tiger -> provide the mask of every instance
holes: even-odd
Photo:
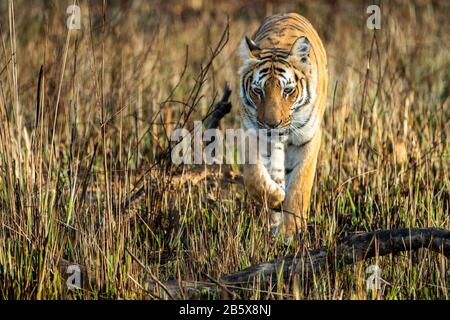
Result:
[[[241,107],[241,118],[245,129],[260,130],[265,128],[271,147],[267,154],[260,154],[256,163],[244,164],[242,169],[245,188],[252,198],[267,206],[270,211],[270,228],[274,236],[283,234],[287,241],[307,230],[308,211],[318,155],[321,143],[322,124],[326,103],[328,81],[327,58],[324,46],[316,30],[306,18],[296,13],[273,15],[265,18],[261,25],[251,37],[245,36],[240,45],[241,66],[239,70]]]

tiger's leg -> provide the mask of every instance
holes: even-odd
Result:
[[[268,164],[270,176],[275,183],[285,190],[285,141],[283,141],[277,136],[271,143],[271,150],[269,162]],[[270,208],[270,226],[271,232],[273,236],[277,236],[282,226],[283,220],[282,211],[281,213],[281,208]]]
[[[265,203],[266,202],[269,208],[274,208],[280,206],[285,197],[285,190],[271,178],[269,172],[266,167],[260,158],[256,164],[247,164],[243,166],[243,174],[244,182],[246,189],[253,198],[261,203]]]
[[[257,139],[258,143],[258,150],[252,150],[252,152],[257,152],[257,160],[255,164],[245,164],[243,167],[243,171],[244,183],[247,190],[252,197],[259,202],[267,205],[269,209],[275,208],[279,208],[285,197],[284,174],[284,149],[277,144],[277,148],[275,148],[271,145],[269,151],[267,146],[273,142],[268,140],[266,135],[258,135]],[[281,165],[272,166],[274,156],[280,158],[278,164],[281,160]],[[274,153],[274,148],[276,152]]]
[[[286,235],[291,237],[297,233],[306,230],[307,222],[307,214],[310,203],[310,196],[315,174],[317,159],[321,141],[321,131],[318,131],[311,141],[307,144],[303,146],[289,145],[287,152],[287,159],[286,163],[287,180],[286,197],[282,204],[283,212],[283,218],[284,222],[282,228],[282,232]]]
[[[274,182],[284,189],[285,189],[285,146],[283,141],[278,140],[271,143],[271,150],[269,162],[268,164],[270,176]]]

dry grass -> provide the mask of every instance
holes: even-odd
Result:
[[[200,1],[135,1],[124,4],[118,1],[82,1],[82,31],[68,31],[65,26],[66,8],[73,1],[0,1],[0,298],[7,299],[113,298],[132,299],[165,296],[162,289],[146,291],[145,284],[152,274],[160,280],[179,278],[197,280],[213,278],[296,250],[269,239],[267,213],[253,204],[239,185],[211,178],[203,183],[173,184],[165,159],[157,156],[167,148],[167,135],[176,127],[204,117],[227,81],[233,89],[233,114],[224,119],[223,128],[240,127],[236,49],[243,35],[252,33],[265,15],[282,11],[297,11],[311,20],[323,38],[329,57],[330,86],[323,141],[311,204],[309,246],[332,245],[340,235],[353,231],[406,227],[440,227],[450,229],[450,146],[448,142],[450,131],[450,33],[448,21],[450,6],[444,1],[382,1],[382,29],[374,32],[365,27],[367,3],[356,1],[256,1],[251,5],[236,1],[220,2]],[[421,252],[377,259],[329,271],[313,280],[266,288],[251,283],[240,293],[244,298],[325,299],[448,299],[449,263],[435,253]],[[88,266],[95,285],[82,290],[68,291],[57,266],[61,258]],[[374,295],[366,291],[366,266],[378,263],[385,286],[384,295]],[[146,194],[128,210],[121,205],[143,184]],[[224,34],[229,16],[229,34]],[[40,65],[44,70],[39,83]]]

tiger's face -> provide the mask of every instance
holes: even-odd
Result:
[[[240,71],[241,79],[241,96],[243,103],[244,124],[247,128],[272,130],[276,129],[283,133],[287,133],[298,128],[308,121],[308,113],[306,109],[312,102],[314,98],[314,83],[313,72],[309,57],[311,45],[306,37],[300,37],[294,43],[290,51],[277,48],[261,49],[251,40],[246,37],[241,46],[241,56],[243,60],[243,65]]]
[[[249,93],[250,98],[256,107],[257,111],[257,120],[261,127],[269,129],[283,127],[290,123],[290,112],[291,108],[301,93],[298,87],[300,83],[298,76],[293,70],[286,68],[279,62],[271,63],[269,62],[264,64],[259,68],[253,72],[253,76],[248,79],[250,88]]]

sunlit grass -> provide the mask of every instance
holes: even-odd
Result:
[[[175,183],[157,155],[167,148],[167,136],[180,122],[190,129],[193,121],[204,118],[210,106],[218,100],[225,81],[231,85],[233,110],[223,121],[222,128],[240,128],[237,68],[239,64],[236,49],[244,34],[251,35],[265,15],[279,11],[297,11],[311,20],[323,38],[329,58],[330,87],[322,142],[310,213],[310,229],[305,245],[310,247],[333,246],[339,238],[350,232],[405,227],[437,227],[449,229],[450,191],[450,106],[449,6],[397,1],[382,2],[382,30],[372,31],[365,28],[365,4],[341,1],[333,8],[321,0],[301,5],[289,1],[271,6],[204,2],[202,8],[136,1],[128,4],[109,3],[104,12],[101,1],[80,1],[83,17],[82,31],[68,31],[65,26],[65,8],[74,1],[45,2],[21,0],[0,2],[0,270],[0,298],[5,299],[149,299],[167,296],[161,288],[154,290],[147,284],[153,276],[162,281],[178,278],[201,282],[294,252],[298,246],[289,247],[269,237],[268,212],[251,201],[241,185],[212,177],[195,183],[188,175],[185,183]],[[422,251],[378,258],[324,272],[307,281],[298,276],[291,284],[278,283],[274,287],[251,283],[238,293],[245,299],[448,299],[448,262],[438,254]],[[82,290],[67,290],[65,274],[58,268],[62,259],[86,266],[93,283]],[[366,290],[366,267],[375,264],[380,266],[384,292],[375,296]],[[209,68],[205,68],[226,27],[229,15],[229,39]],[[122,205],[143,185],[145,193],[127,209]],[[43,65],[42,87],[38,92],[39,69]]]

